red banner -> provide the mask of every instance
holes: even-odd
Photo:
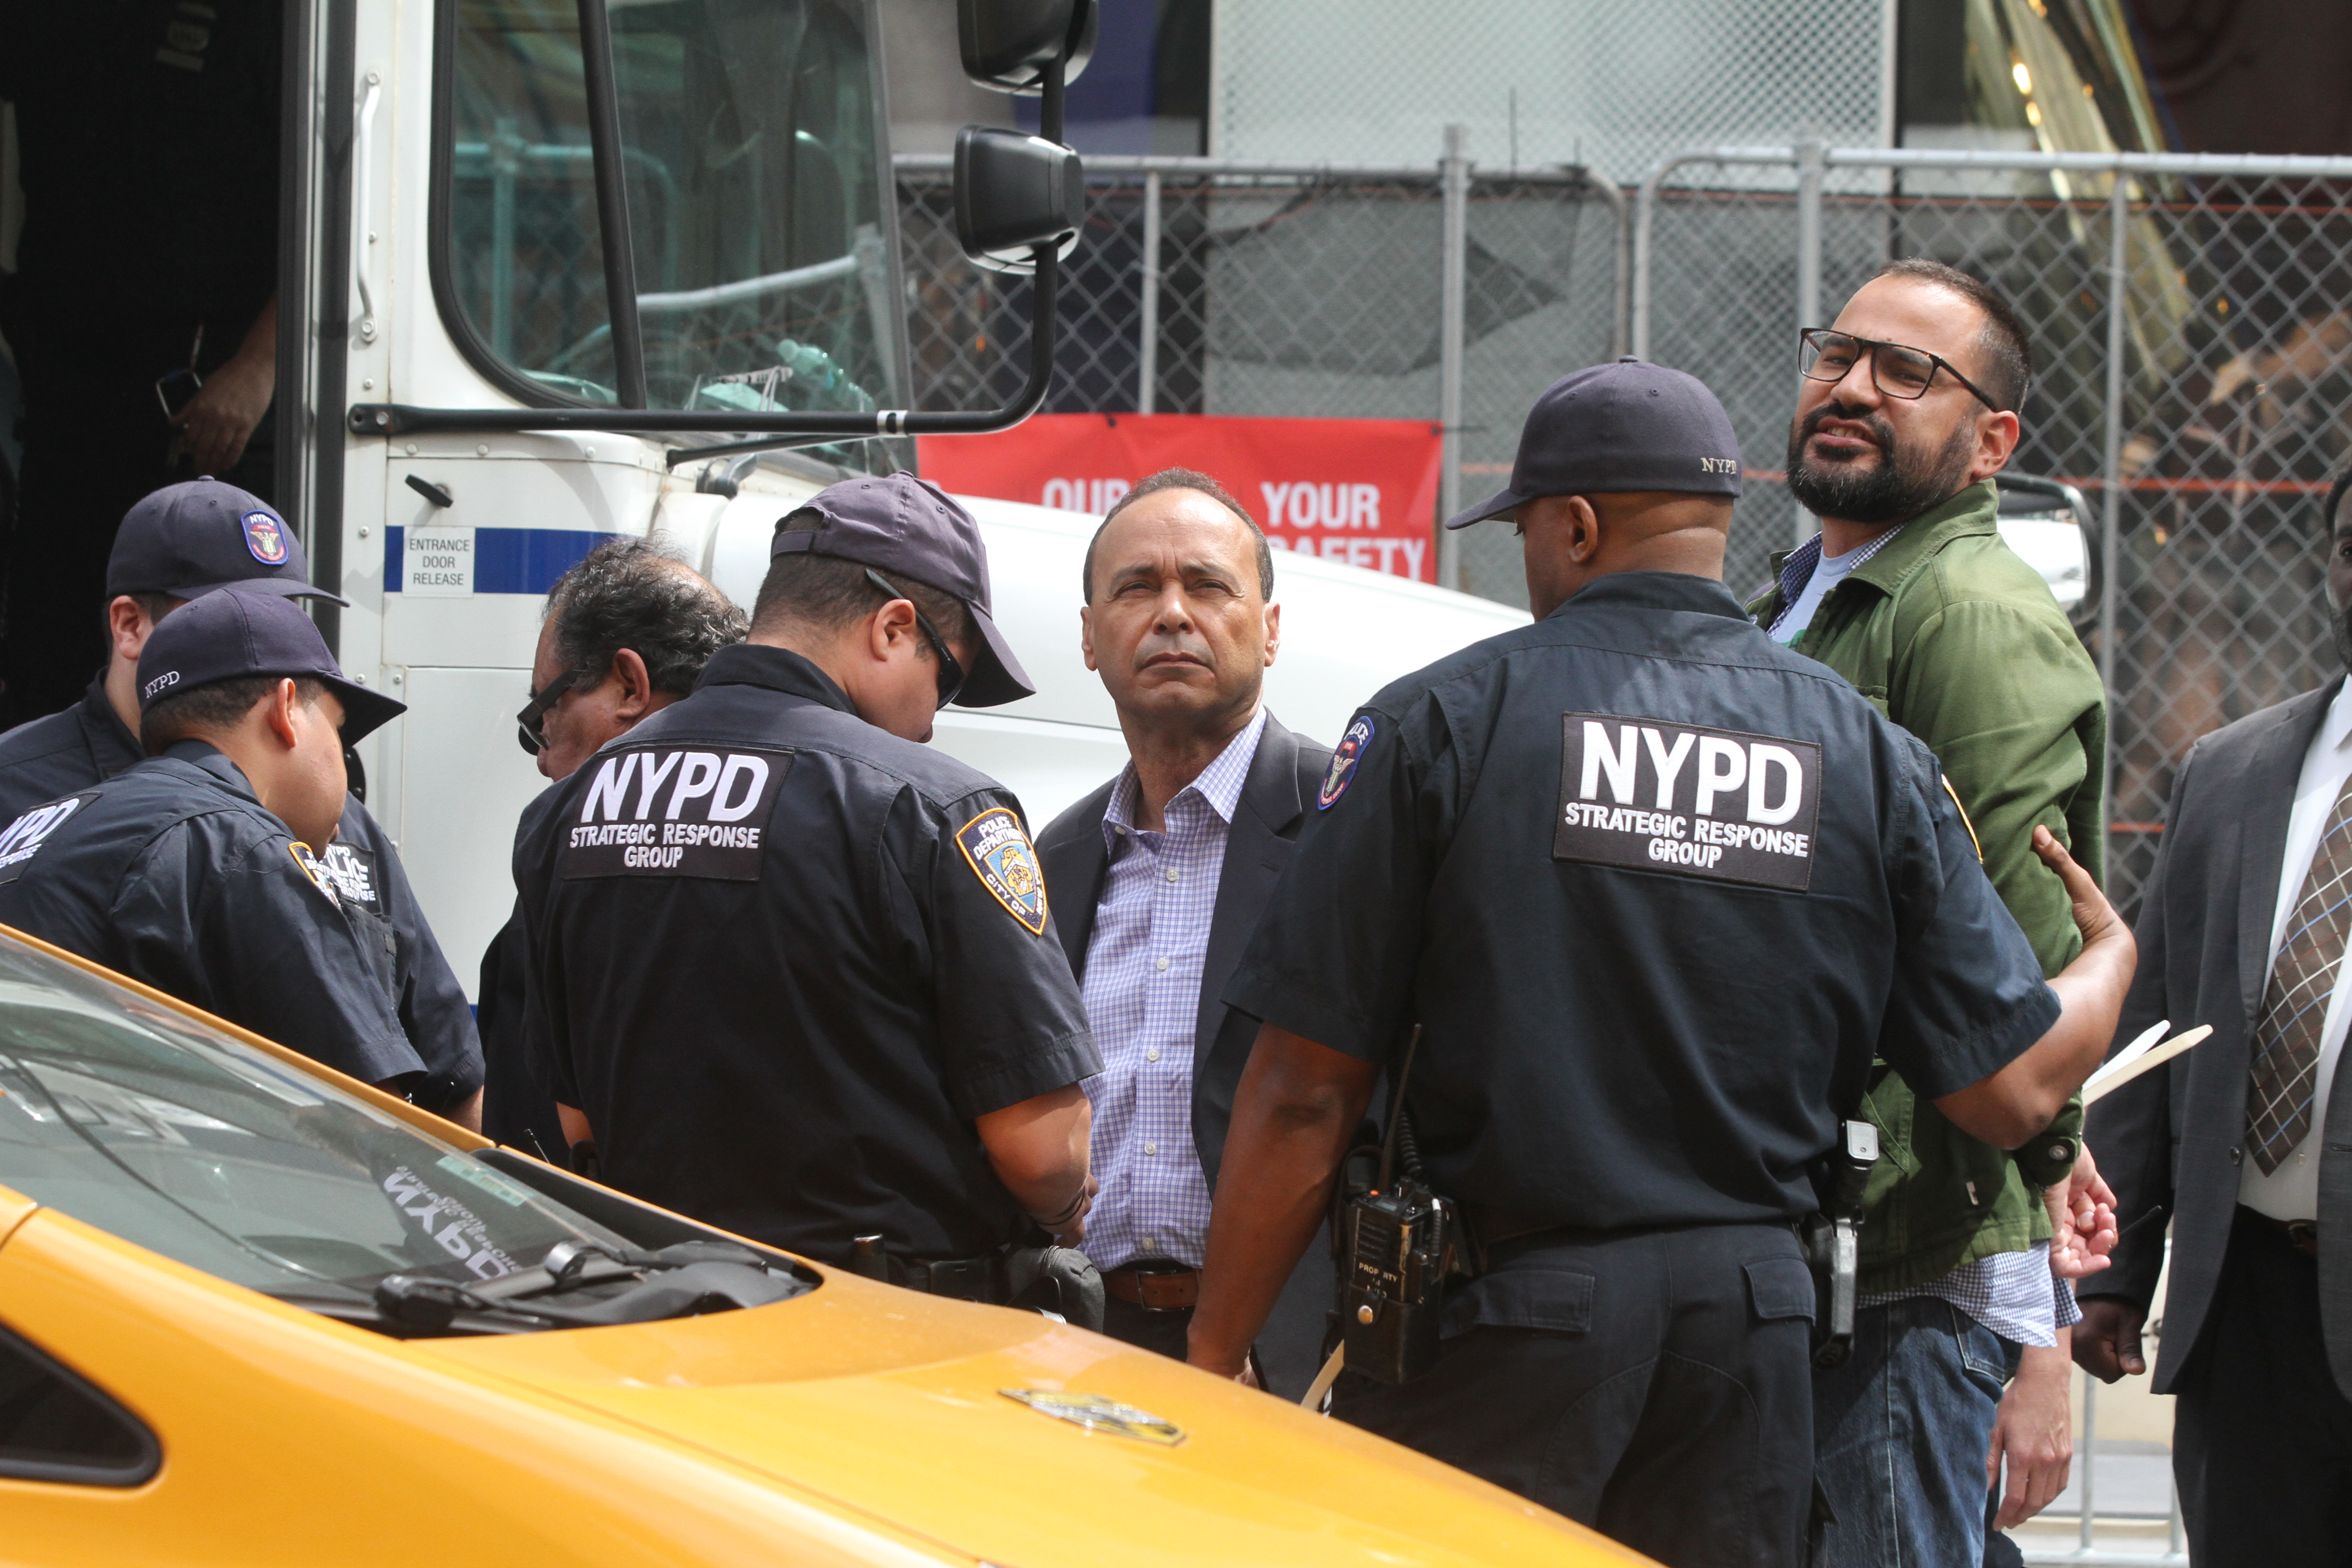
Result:
[[[1090,414],[1036,416],[1012,431],[985,437],[918,437],[920,472],[950,491],[1055,507],[1099,516],[1140,479],[1168,468],[1186,468],[1210,474],[1244,503],[1276,546],[1433,584],[1437,577],[1433,530],[1441,462],[1441,429],[1433,421]]]

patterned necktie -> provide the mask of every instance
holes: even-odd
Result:
[[[2276,956],[2255,1030],[2248,1106],[2250,1151],[2263,1174],[2273,1173],[2310,1131],[2322,1032],[2352,922],[2352,778],[2348,778],[2333,808]]]

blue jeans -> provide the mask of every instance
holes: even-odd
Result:
[[[2020,1349],[1946,1300],[1923,1296],[1857,1311],[1854,1352],[1843,1368],[1814,1375],[1817,1479],[1837,1520],[1826,1534],[1824,1562],[1832,1568],[1978,1568],[1985,1560],[1988,1489],[1985,1466],[2000,1400],[2017,1363]]]

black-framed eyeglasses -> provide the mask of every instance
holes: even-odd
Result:
[[[1831,384],[1843,380],[1862,355],[1870,355],[1874,384],[1885,396],[1914,401],[1927,395],[1938,370],[1946,373],[1995,413],[2008,411],[1944,358],[1916,348],[1816,327],[1801,331],[1800,371],[1806,379]]]
[[[937,708],[943,709],[953,701],[966,680],[966,673],[938,630],[909,596],[900,591],[873,569],[866,568],[865,577],[890,599],[907,599],[913,608],[919,627],[930,643],[939,660]]]
[[[533,695],[529,702],[518,714],[519,742],[526,752],[536,758],[548,750],[550,744],[544,733],[545,714],[582,679],[583,671],[572,669],[559,675]]]

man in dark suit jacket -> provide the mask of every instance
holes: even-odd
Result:
[[[1056,927],[1082,987],[1106,1071],[1087,1084],[1095,1104],[1093,1166],[1100,1183],[1085,1246],[1106,1277],[1108,1333],[1182,1360],[1205,1239],[1209,1201],[1235,1093],[1256,1034],[1256,1021],[1228,1010],[1221,998],[1328,764],[1329,751],[1286,731],[1261,705],[1262,679],[1278,647],[1279,607],[1271,604],[1272,555],[1262,532],[1241,506],[1209,476],[1172,469],[1140,482],[1108,515],[1086,558],[1085,649],[1119,710],[1130,766],[1056,818],[1036,841]],[[1314,1253],[1260,1346],[1272,1387],[1298,1394],[1312,1377],[1330,1295],[1328,1260]]]
[[[2343,964],[2352,903],[2352,691],[2342,678],[2206,736],[2191,749],[2174,783],[2161,849],[2137,924],[2140,963],[2117,1039],[2169,1018],[2172,1032],[2210,1024],[2212,1037],[2093,1107],[2085,1134],[2117,1196],[2114,1266],[2078,1286],[2085,1318],[2073,1339],[2076,1361],[2105,1381],[2146,1370],[2139,1340],[2165,1257],[2164,1214],[2171,1214],[2170,1275],[2154,1392],[2177,1394],[2174,1466],[2194,1562],[2213,1565],[2339,1563],[2352,1556],[2352,1096],[2330,1093],[2352,1001],[2352,973]],[[2337,515],[2346,479],[2330,493],[2327,588],[2339,652],[2352,665],[2352,522]]]

